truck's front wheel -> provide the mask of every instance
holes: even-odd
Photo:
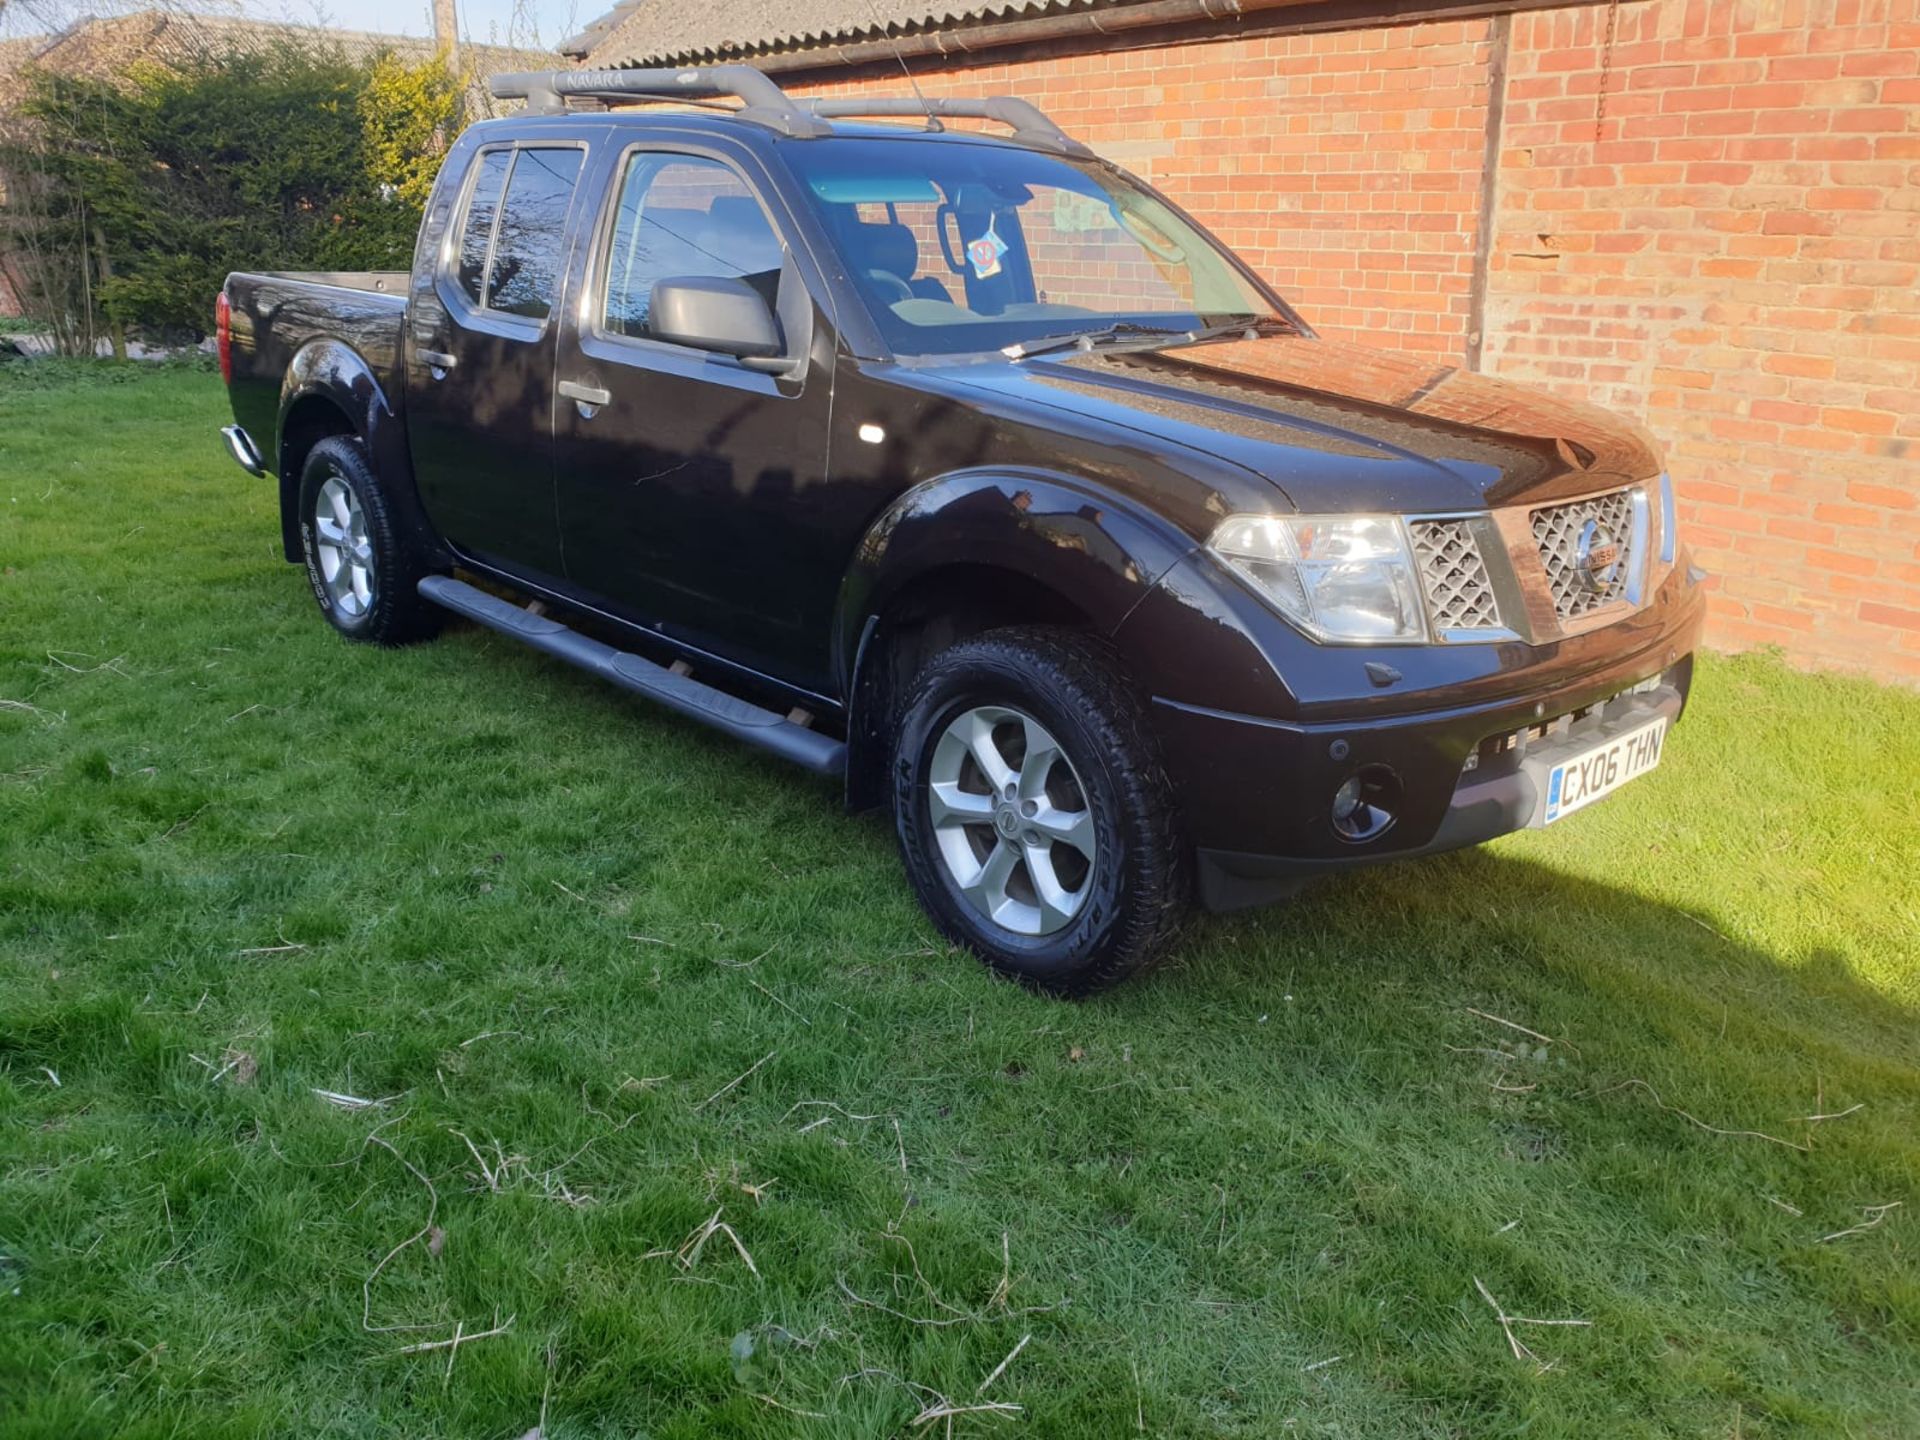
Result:
[[[1171,943],[1186,910],[1189,879],[1173,799],[1140,703],[1102,646],[1066,631],[1022,628],[996,631],[957,644],[929,662],[913,686],[897,731],[893,772],[896,828],[909,877],[928,912],[947,936],[975,951],[994,969],[1047,993],[1080,997],[1101,991],[1154,963]]]
[[[299,495],[300,532],[307,576],[320,610],[334,628],[351,640],[397,646],[428,638],[438,631],[444,611],[421,598],[416,587],[427,570],[402,531],[361,444],[354,438],[335,436],[314,444],[303,467]]]

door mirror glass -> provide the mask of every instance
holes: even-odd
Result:
[[[779,326],[759,291],[741,279],[710,276],[681,276],[655,281],[648,306],[651,332],[657,339],[741,358],[766,358],[781,354]]]

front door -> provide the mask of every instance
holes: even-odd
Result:
[[[454,213],[431,264],[417,267],[411,296],[407,356],[408,432],[419,495],[441,534],[461,552],[490,564],[536,576],[558,576],[561,564],[551,465],[555,298],[566,265],[569,225],[589,140],[597,131],[544,133],[538,143],[487,145],[473,154]]]
[[[825,686],[827,626],[796,603],[791,576],[840,561],[809,552],[829,543],[824,506],[832,351],[822,340],[805,374],[795,381],[750,368],[731,358],[659,340],[648,327],[652,286],[660,279],[696,276],[743,279],[774,306],[785,253],[781,227],[740,166],[713,154],[641,145],[616,157],[591,254],[574,261],[581,296],[559,341],[554,429],[556,478],[567,577],[572,586],[618,614],[686,644],[812,691]]]

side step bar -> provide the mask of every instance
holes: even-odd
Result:
[[[784,717],[637,656],[596,641],[547,616],[537,614],[463,582],[444,576],[427,576],[418,583],[419,592],[430,601],[624,688],[822,775],[839,776],[845,771],[846,745],[830,737],[792,723]]]

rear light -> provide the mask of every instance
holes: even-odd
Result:
[[[215,310],[216,332],[216,345],[220,372],[224,383],[230,385],[232,378],[231,313],[229,300],[224,290],[217,296]]]

